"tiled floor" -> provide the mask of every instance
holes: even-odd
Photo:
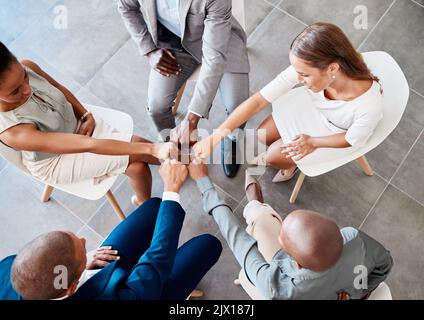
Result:
[[[409,103],[400,124],[384,143],[371,152],[368,157],[376,173],[373,177],[366,177],[355,162],[322,176],[307,179],[296,204],[290,206],[288,199],[294,183],[272,185],[271,179],[275,171],[269,168],[261,178],[266,200],[284,216],[293,209],[302,208],[317,210],[334,218],[341,227],[349,225],[359,227],[383,243],[394,254],[395,266],[387,282],[395,299],[424,299],[424,261],[422,251],[424,240],[424,139],[423,135],[424,117],[424,2],[420,0],[367,0],[355,1],[327,0],[246,0],[248,44],[251,64],[251,92],[257,91],[289,63],[287,55],[290,42],[307,24],[317,21],[335,22],[342,27],[361,51],[383,50],[389,52],[398,62],[406,74],[411,89]],[[0,40],[7,44],[19,57],[33,59],[58,80],[70,88],[84,102],[111,107],[128,112],[135,118],[136,133],[155,140],[156,134],[145,110],[149,69],[147,61],[138,55],[136,47],[130,39],[117,12],[115,1],[93,0],[82,1],[60,0],[0,0]],[[38,199],[43,186],[22,175],[0,158],[0,201],[2,205],[0,231],[0,258],[13,253],[38,234],[54,229],[68,229],[86,237],[90,248],[94,248],[118,221],[106,200],[87,202],[55,190],[52,201],[43,205]],[[240,268],[226,245],[220,260],[199,286],[205,293],[205,299],[247,299],[247,295],[232,283]],[[181,241],[204,232],[219,234],[214,222],[204,214],[198,202],[199,194],[194,184],[189,181],[182,192],[187,215]],[[239,217],[246,202],[242,188],[244,176],[242,171],[233,181],[224,177],[219,166],[212,166],[209,171],[223,197],[229,202]],[[126,178],[120,178],[113,189],[124,210],[129,213],[132,208],[130,202],[131,191]],[[53,27],[57,5],[64,5],[68,12],[68,29],[58,30]],[[218,97],[214,103],[212,120],[201,123],[204,128],[213,128],[223,119],[222,106]],[[368,29],[356,30],[353,22],[358,13],[358,5],[365,6],[368,13]],[[162,185],[154,168],[154,195],[160,195]],[[254,128],[269,110],[251,120],[249,126]],[[191,84],[181,106],[183,112],[192,90]]]

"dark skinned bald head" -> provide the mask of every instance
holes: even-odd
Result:
[[[309,269],[313,271],[320,272],[327,270],[334,266],[340,258],[343,247],[343,239],[341,235],[340,230],[334,222],[321,214],[312,211],[304,210],[296,210],[289,214],[283,222],[280,235],[280,241],[284,251],[292,257],[301,267]]]
[[[17,293],[27,300],[40,300],[55,299],[61,297],[65,293],[66,289],[56,289],[54,286],[54,281],[57,275],[54,271],[55,267],[61,265],[66,266],[68,273],[68,283],[72,283],[78,276],[78,267],[75,257],[75,249],[73,241],[69,234],[59,231],[54,231],[40,236],[25,246],[19,253],[15,259],[11,271],[11,281],[14,288]]]

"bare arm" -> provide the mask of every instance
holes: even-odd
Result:
[[[258,92],[245,101],[231,113],[231,114],[217,129],[214,134],[219,141],[225,137],[229,132],[231,132],[245,123],[256,114],[261,111],[269,105],[269,102]]]
[[[226,136],[235,129],[249,120],[249,119],[269,105],[269,102],[258,92],[244,102],[232,112],[230,116],[220,125],[218,129],[214,130],[213,134],[195,144],[193,148],[195,156],[201,158],[205,159],[212,153],[215,146]]]
[[[289,143],[284,144],[281,146],[282,150],[281,153],[287,158],[291,158],[296,161],[301,159],[314,151],[318,148],[346,148],[351,146],[346,140],[346,133],[344,132],[328,136],[320,137],[312,137],[305,134],[301,134],[295,137],[293,141]]]
[[[317,148],[344,148],[352,146],[345,140],[346,133],[339,133],[333,135],[321,137],[313,137],[312,140],[312,144]]]
[[[13,148],[18,150],[22,150],[58,154],[66,154],[87,152],[106,155],[125,155],[146,154],[150,155],[154,153],[155,146],[150,143],[131,143],[108,139],[95,139],[87,136],[74,134],[50,132],[41,132],[32,124],[22,124],[13,127],[0,134],[0,138],[4,143]]]

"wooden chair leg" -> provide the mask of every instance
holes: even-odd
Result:
[[[297,180],[294,188],[289,201],[292,204],[294,204],[297,198],[299,192],[303,183],[305,176],[306,175],[302,172],[300,172],[300,174]]]
[[[177,113],[181,99],[182,99],[186,85],[187,82],[185,82],[181,87],[178,92],[175,101],[174,99],[174,104],[172,108],[172,113],[175,115]]]
[[[366,157],[364,156],[362,156],[357,159],[357,160],[360,165],[362,168],[364,172],[367,176],[371,176],[373,175],[373,171]]]
[[[120,220],[124,220],[126,218],[115,197],[111,191],[109,190],[106,194],[106,196],[108,200],[115,212],[118,216]]]
[[[193,290],[189,297],[189,298],[193,297],[194,298],[198,298],[203,296],[203,292],[200,290]]]
[[[40,200],[44,203],[49,201],[52,193],[54,189],[52,186],[46,184],[45,186]]]

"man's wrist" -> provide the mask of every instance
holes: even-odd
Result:
[[[199,176],[194,179],[195,181],[196,182],[197,182],[202,179],[209,176],[207,175],[209,174],[207,174]]]
[[[149,52],[144,55],[145,57],[149,58],[150,54],[151,54],[157,51],[158,50],[160,49],[156,48],[154,49],[153,50]]]
[[[179,193],[181,186],[179,184],[173,183],[165,183],[164,186],[164,192],[170,192]]]
[[[189,111],[186,117],[186,119],[190,124],[191,125],[195,126],[196,128],[197,126],[197,125],[201,117],[198,115]]]

